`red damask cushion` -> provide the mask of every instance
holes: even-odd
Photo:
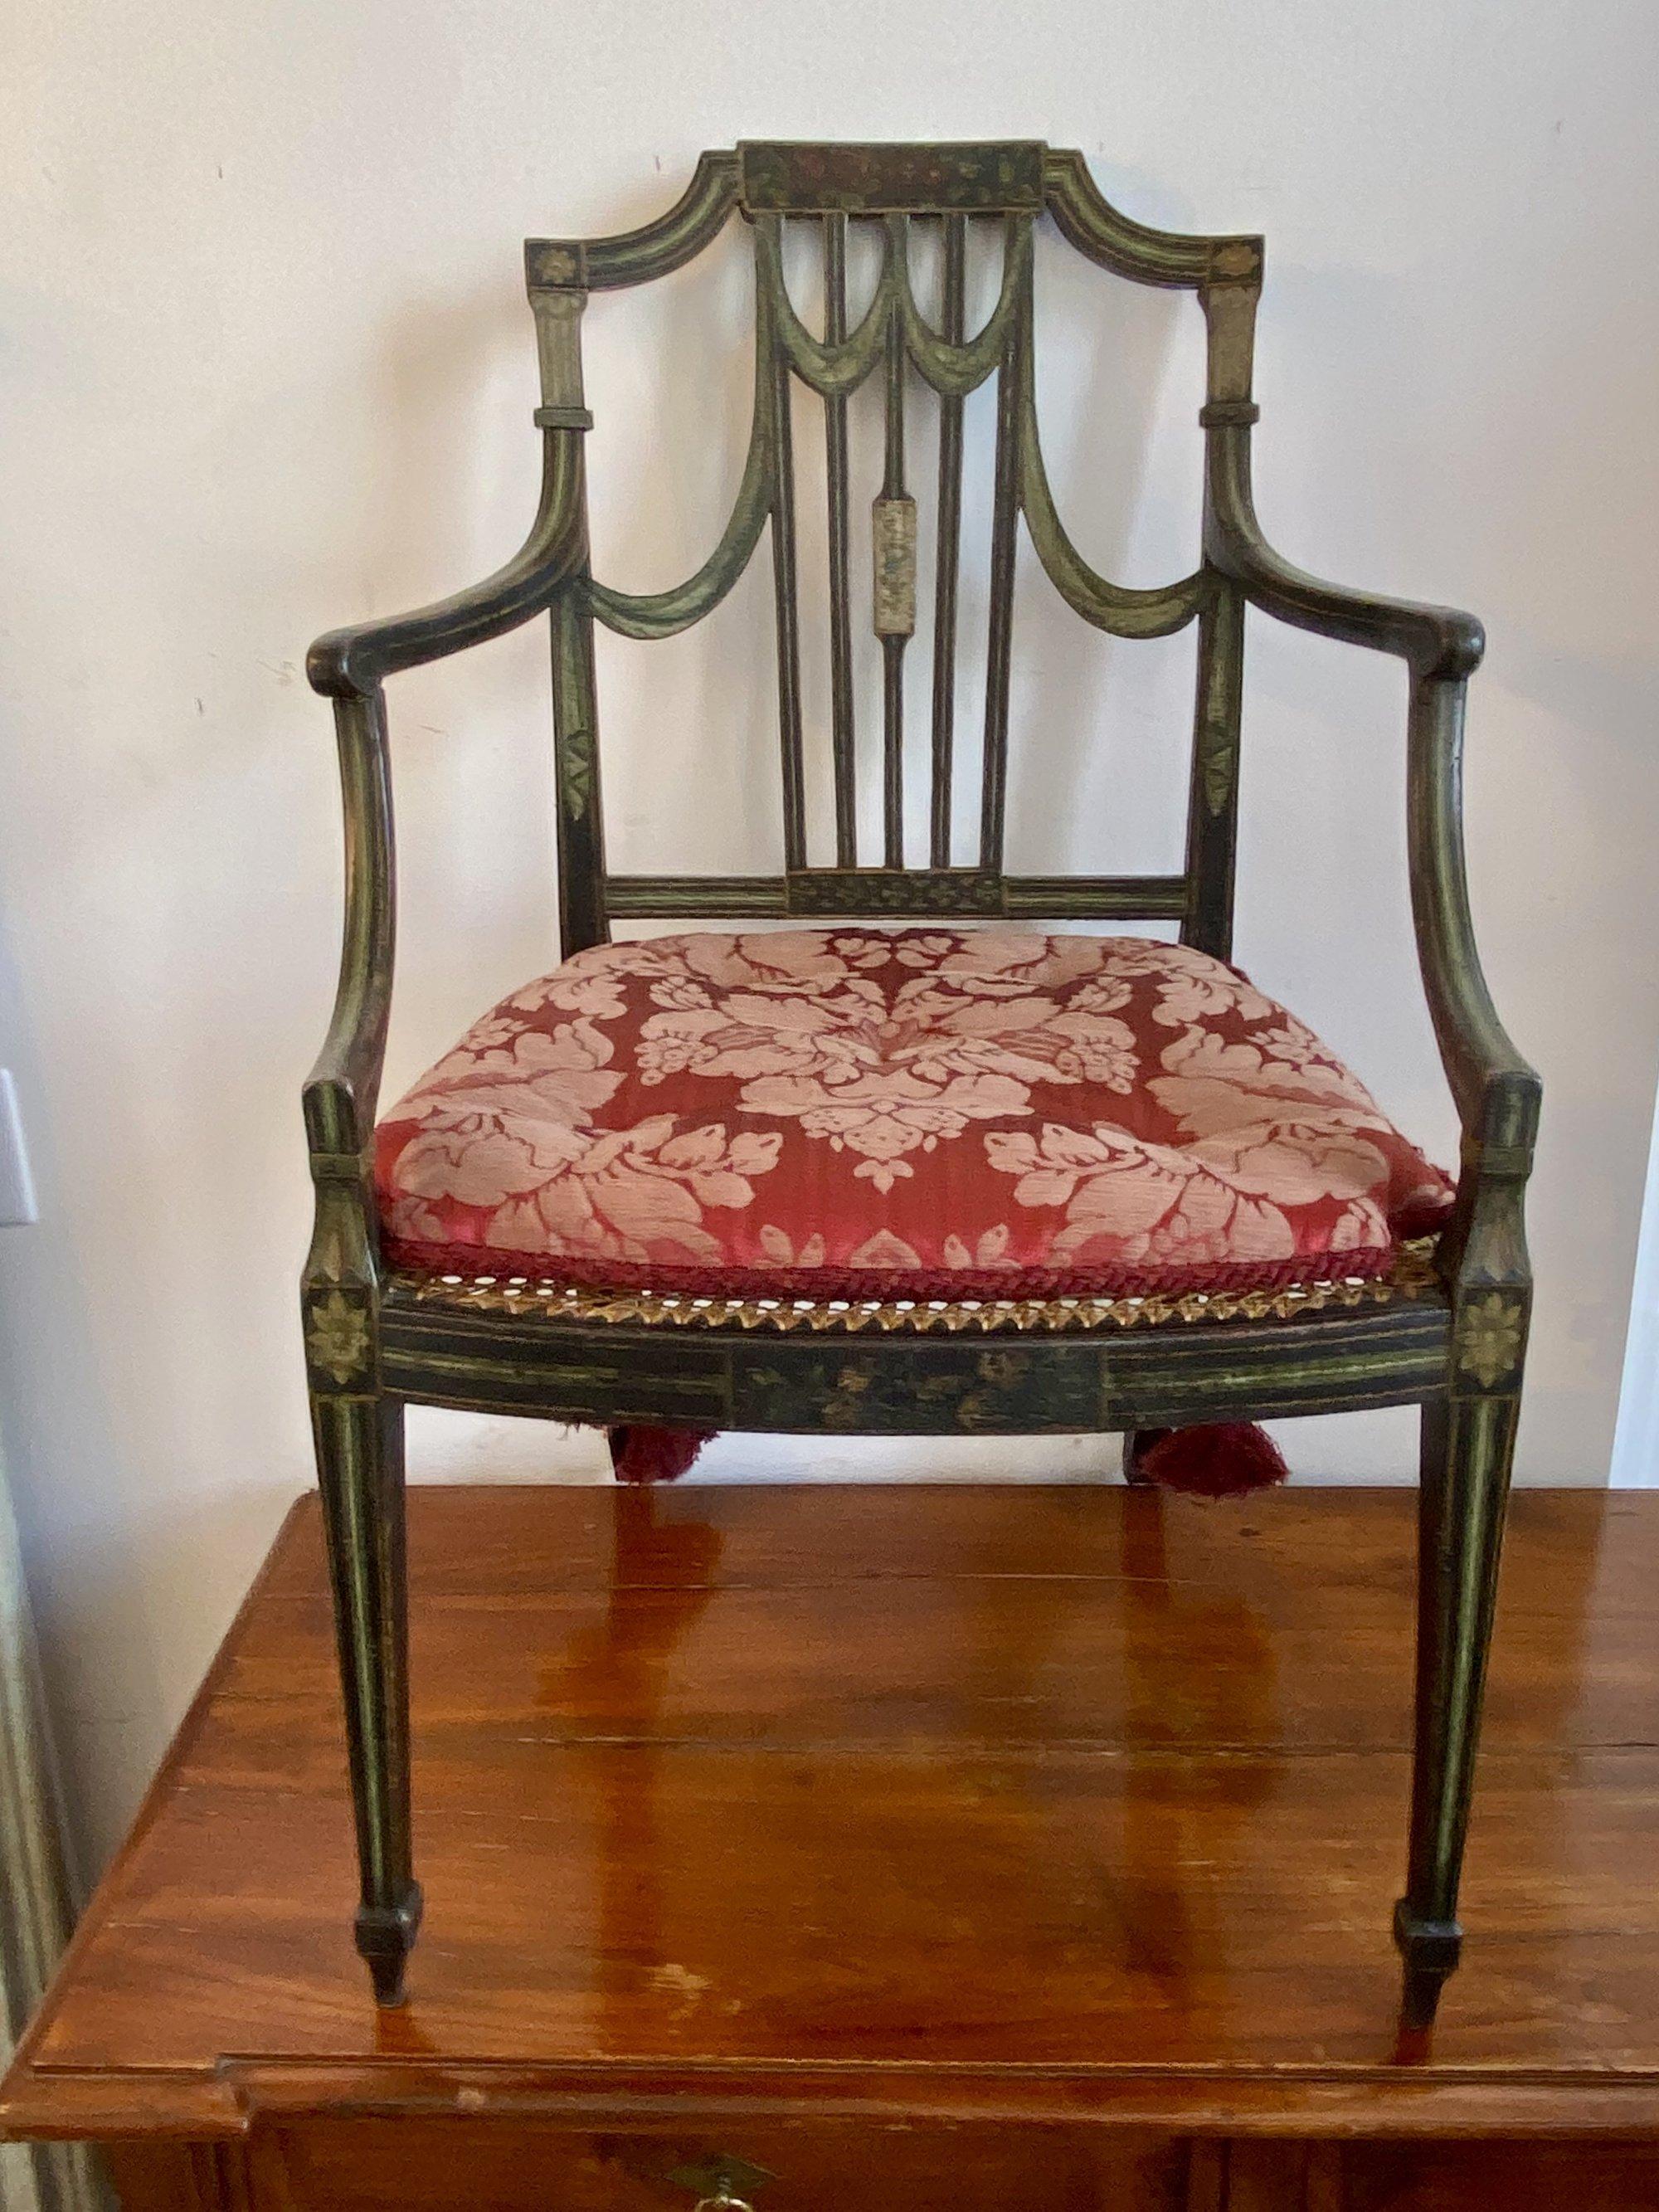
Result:
[[[1364,1088],[1304,1024],[1222,962],[1179,945],[990,927],[684,934],[592,949],[500,1003],[392,1110],[377,1133],[377,1179],[390,1257],[402,1265],[719,1295],[1035,1296],[1245,1287],[1386,1271],[1397,1239],[1433,1231],[1451,1204],[1450,1183],[1391,1125]]]

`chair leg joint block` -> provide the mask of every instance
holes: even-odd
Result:
[[[1463,1938],[1462,1925],[1455,1920],[1432,1920],[1419,1918],[1413,1914],[1408,1899],[1401,1899],[1395,1907],[1394,1937],[1410,1972],[1444,1978],[1455,1971],[1459,1964]]]
[[[355,1925],[356,1949],[369,1968],[377,2003],[386,2008],[401,2004],[404,1999],[404,1979],[406,1963],[418,1933],[422,1912],[422,1896],[418,1884],[410,1882],[395,1904],[363,1904],[357,1911]]]

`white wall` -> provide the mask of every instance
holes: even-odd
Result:
[[[1659,1121],[1656,1117],[1650,1151],[1615,1431],[1609,1474],[1611,1486],[1620,1488],[1659,1488]]]
[[[90,1852],[108,1849],[307,1461],[294,1298],[307,1210],[295,1088],[321,1033],[336,953],[338,827],[328,718],[299,672],[317,630],[455,587],[516,545],[533,495],[533,360],[518,260],[525,234],[615,228],[664,204],[700,148],[740,136],[1045,137],[1081,145],[1128,213],[1170,226],[1268,233],[1258,479],[1266,523],[1296,558],[1345,579],[1474,605],[1492,637],[1473,708],[1469,781],[1474,900],[1498,1001],[1547,1084],[1534,1218],[1539,1316],[1522,1457],[1529,1480],[1605,1479],[1659,1039],[1654,544],[1659,15],[1650,0],[1397,0],[1380,9],[1281,0],[779,6],[458,0],[62,0],[12,15],[4,88],[0,574],[0,1057],[16,1067],[44,1206],[41,1226],[0,1237],[0,1402]],[[1261,623],[1252,631],[1239,954],[1358,1062],[1406,1124],[1449,1155],[1453,1127],[1415,988],[1404,893],[1400,672]],[[486,1002],[551,957],[550,798],[539,640],[527,634],[395,690],[407,930],[391,1080],[413,1074]],[[619,860],[763,865],[770,854],[763,593],[758,578],[710,635],[606,672],[610,791]],[[1050,354],[1054,474],[1084,548],[1132,580],[1155,580],[1190,550],[1196,506],[1196,312],[1189,300],[1067,285],[1109,351]],[[666,401],[656,339],[728,330],[736,293],[676,278],[662,307],[598,302],[590,316],[599,548],[620,581],[667,582],[716,527],[744,409],[740,371],[698,370]],[[1171,766],[1185,711],[1180,653],[1149,646],[1144,665],[1073,636],[1032,596],[1016,842],[1032,864],[1110,862],[1129,828],[1171,836],[1168,804],[1128,796]],[[422,1475],[601,1471],[596,1442],[430,1416],[414,1432]],[[1395,1415],[1291,1435],[1305,1473],[1399,1479],[1410,1467],[1409,1421]],[[921,1455],[930,1468],[1091,1468],[1096,1449]],[[823,1468],[811,1446],[727,1445],[710,1468]]]

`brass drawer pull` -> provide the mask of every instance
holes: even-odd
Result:
[[[735,2157],[721,2155],[705,2163],[678,2166],[668,2177],[672,2183],[699,2193],[693,2212],[755,2212],[750,2197],[775,2177],[765,2169]]]

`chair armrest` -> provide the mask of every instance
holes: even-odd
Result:
[[[1213,567],[1241,586],[1251,603],[1286,623],[1337,640],[1397,654],[1420,676],[1463,678],[1477,668],[1485,649],[1485,632],[1477,617],[1457,610],[1369,594],[1319,580],[1284,559],[1267,543],[1254,511],[1247,434],[1237,428],[1211,432],[1205,535],[1206,556]]]
[[[1447,1245],[1448,1265],[1460,1280],[1528,1280],[1522,1206],[1540,1118],[1540,1079],[1511,1042],[1497,1012],[1481,966],[1468,902],[1462,817],[1462,763],[1466,681],[1484,654],[1484,630],[1475,617],[1455,610],[1367,594],[1317,580],[1287,562],[1266,542],[1254,511],[1246,427],[1219,422],[1209,431],[1205,527],[1206,556],[1212,567],[1240,586],[1249,601],[1287,623],[1332,638],[1396,654],[1412,667],[1408,777],[1408,853],[1414,926],[1421,975],[1440,1054],[1463,1132],[1457,1206]]]
[[[1463,1133],[1455,1230],[1458,1253],[1466,1253],[1472,1232],[1479,1235],[1481,1249],[1469,1255],[1480,1273],[1523,1279],[1527,1268],[1520,1208],[1540,1116],[1541,1080],[1510,1041],[1497,1012],[1480,960],[1468,895],[1462,800],[1462,763],[1466,686],[1462,679],[1420,676],[1413,681],[1410,709],[1407,790],[1408,861],[1419,963],[1433,1028]]]
[[[521,550],[489,578],[452,597],[410,612],[328,632],[313,645],[307,656],[307,676],[316,691],[339,699],[367,696],[390,674],[447,656],[517,627],[547,608],[562,583],[575,572],[584,556],[579,442],[574,433],[554,433],[547,438],[540,505],[530,533]]]
[[[341,964],[333,1013],[321,1053],[304,1087],[303,1102],[313,1172],[318,1178],[366,1176],[389,1018],[395,947],[395,852],[390,772],[382,681],[388,674],[448,655],[517,627],[549,606],[586,560],[579,436],[556,431],[545,440],[543,482],[538,513],[524,547],[493,576],[453,597],[414,612],[330,632],[311,647],[307,669],[313,687],[334,700],[345,832],[345,913]]]
[[[335,708],[345,833],[344,922],[338,983],[329,1030],[301,1094],[308,1142],[316,1178],[351,1174],[355,1161],[359,1179],[367,1180],[366,1151],[373,1132],[389,1017],[395,943],[395,865],[392,812],[383,697],[377,690],[370,695],[338,696]]]

